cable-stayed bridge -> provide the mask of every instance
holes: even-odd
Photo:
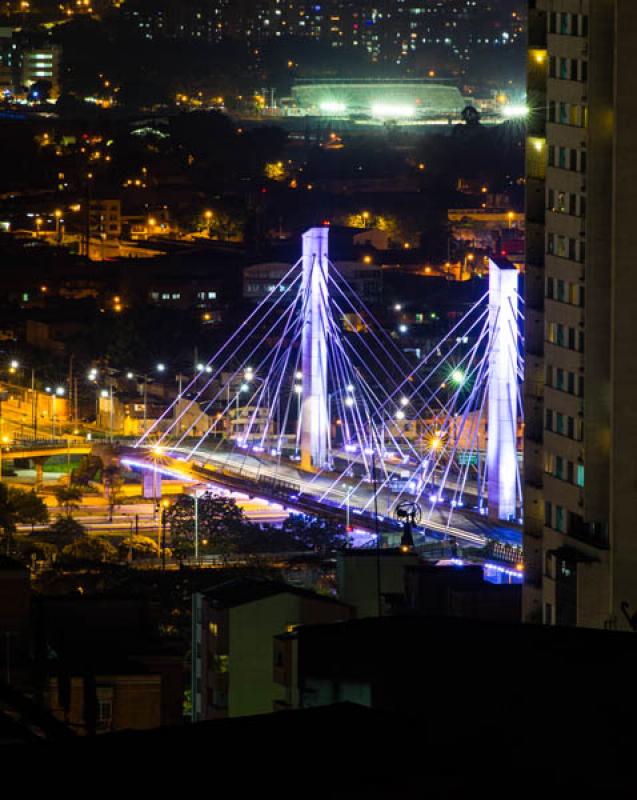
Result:
[[[303,254],[221,347],[200,369],[183,391],[137,442],[128,463],[157,473],[186,475],[237,491],[255,491],[295,509],[338,515],[354,527],[390,526],[400,503],[415,502],[422,510],[420,527],[441,536],[476,544],[494,541],[519,546],[522,502],[520,472],[523,423],[520,389],[522,377],[522,301],[518,292],[518,273],[507,260],[490,259],[488,290],[428,353],[415,362],[398,346],[328,257],[328,228],[312,228],[303,235]]]

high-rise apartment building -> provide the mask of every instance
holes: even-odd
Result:
[[[324,45],[335,48],[351,48],[364,54],[373,62],[407,64],[424,55],[434,63],[459,63],[470,60],[473,55],[491,51],[501,52],[517,44],[524,34],[523,15],[520,10],[521,0],[377,0],[221,0],[128,0],[122,7],[122,13],[149,39],[160,37],[217,42],[225,38],[244,39],[253,44],[287,39],[320,41]]]
[[[530,0],[528,65],[527,214],[525,441],[525,544],[526,578],[524,610],[526,621],[622,629],[630,627],[629,617],[637,612],[637,305],[634,232],[637,210],[637,3],[633,0]]]

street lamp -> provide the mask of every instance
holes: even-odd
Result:
[[[56,399],[65,395],[65,389],[61,385],[54,388],[47,386],[45,389],[46,393],[51,395],[52,399],[51,404],[51,431],[53,436],[55,436],[56,408]],[[61,425],[60,427],[60,435],[61,433]]]
[[[102,389],[100,392],[100,396],[103,398],[109,398],[109,441],[111,441],[112,443],[113,435],[113,381],[111,380],[109,385],[109,389]]]
[[[195,562],[199,565],[199,497],[195,489],[194,496],[194,540]]]
[[[54,213],[55,221],[55,228],[56,240],[59,244],[61,241],[61,223],[63,223],[62,216],[63,218],[63,213],[61,209],[55,209]]]
[[[33,439],[37,440],[37,396],[35,384],[35,378],[36,372],[42,368],[37,368],[31,367],[31,394],[32,416],[32,421]],[[22,367],[18,360],[14,359],[10,362],[9,373],[14,374]]]
[[[161,541],[160,545],[161,551],[161,565],[162,571],[165,571],[166,563],[166,537],[167,517],[167,513],[170,503],[166,500],[162,501],[161,524]]]
[[[350,525],[350,500],[352,495],[354,491],[354,487],[347,486],[346,497],[346,532],[349,533]]]
[[[458,387],[461,387],[465,383],[466,377],[464,372],[460,369],[456,368],[450,374],[449,378],[452,383]]]

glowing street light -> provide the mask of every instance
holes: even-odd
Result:
[[[405,334],[408,332],[408,328],[405,324],[401,324],[399,327],[399,331],[401,334]]]
[[[349,396],[345,399],[345,404],[346,406],[352,408],[355,404],[355,400],[353,397]]]
[[[436,451],[440,449],[441,443],[441,439],[438,435],[434,435],[430,440],[429,445],[430,443],[430,448],[431,450]]]
[[[409,404],[409,400],[407,397],[403,396],[402,398],[401,396],[400,402],[401,406],[405,407],[406,406]]]
[[[405,412],[401,410],[398,410],[395,415],[397,420],[401,420],[405,419]]]
[[[162,372],[164,372],[166,368],[164,363],[161,363],[161,362],[157,364],[157,371],[161,373]]]
[[[527,117],[530,110],[527,104],[507,104],[502,107],[501,112],[502,116],[508,119],[521,119]]]
[[[463,385],[466,379],[465,373],[460,369],[454,369],[451,373],[449,377],[450,381],[458,387]]]

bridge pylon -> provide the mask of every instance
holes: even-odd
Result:
[[[300,465],[302,470],[313,471],[322,469],[328,460],[329,437],[327,373],[328,287],[328,228],[311,228],[303,234],[302,277],[302,311],[303,319],[301,355],[302,387],[302,398],[300,428]]]
[[[487,477],[488,515],[493,520],[511,520],[516,517],[518,488],[517,483],[517,450],[518,344],[518,274],[516,268],[505,259],[489,259],[489,367],[488,390]]]

